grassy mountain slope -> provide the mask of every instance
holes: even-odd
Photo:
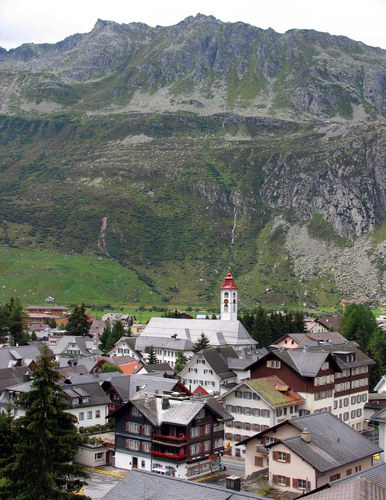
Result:
[[[385,51],[340,37],[309,31],[292,30],[283,35],[239,23],[223,23],[211,17],[197,16],[170,27],[154,29],[142,24],[121,25],[100,20],[90,34],[76,35],[54,45],[27,45],[0,53],[0,240],[0,269],[9,270],[0,293],[15,292],[28,300],[50,294],[64,301],[110,302],[217,304],[219,284],[229,263],[242,289],[242,304],[249,307],[260,301],[268,305],[336,304],[342,296],[383,296],[385,292],[385,244],[383,223],[386,210],[385,153]]]

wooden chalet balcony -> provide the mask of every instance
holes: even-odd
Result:
[[[186,461],[187,457],[184,451],[184,450],[181,449],[179,453],[175,453],[156,451],[151,451],[151,454],[153,457],[168,460],[172,460],[178,462],[182,462]]]
[[[184,435],[174,436],[165,435],[159,434],[153,434],[153,443],[159,443],[159,444],[171,446],[176,447],[180,447],[185,446],[188,440],[188,437]]]

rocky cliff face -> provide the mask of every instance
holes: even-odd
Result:
[[[165,300],[210,302],[216,297],[217,275],[230,261],[242,287],[246,306],[262,301],[268,304],[335,303],[340,296],[379,296],[385,294],[384,243],[384,220],[386,211],[385,52],[348,39],[310,31],[293,30],[281,35],[240,23],[223,23],[214,18],[198,15],[174,26],[151,28],[142,24],[121,25],[99,20],[90,34],[75,35],[57,44],[25,45],[10,51],[0,51],[0,242],[18,247],[81,253],[97,252],[135,270],[142,281]]]

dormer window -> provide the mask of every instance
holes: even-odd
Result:
[[[89,397],[87,396],[82,398],[82,403],[86,403],[89,402]]]
[[[79,398],[73,398],[73,402],[74,406],[75,404],[79,404]]]

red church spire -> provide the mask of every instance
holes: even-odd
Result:
[[[230,268],[228,268],[228,272],[226,278],[225,276],[224,281],[220,289],[221,290],[227,289],[228,290],[238,290],[238,286],[235,284],[233,276],[231,275]]]

